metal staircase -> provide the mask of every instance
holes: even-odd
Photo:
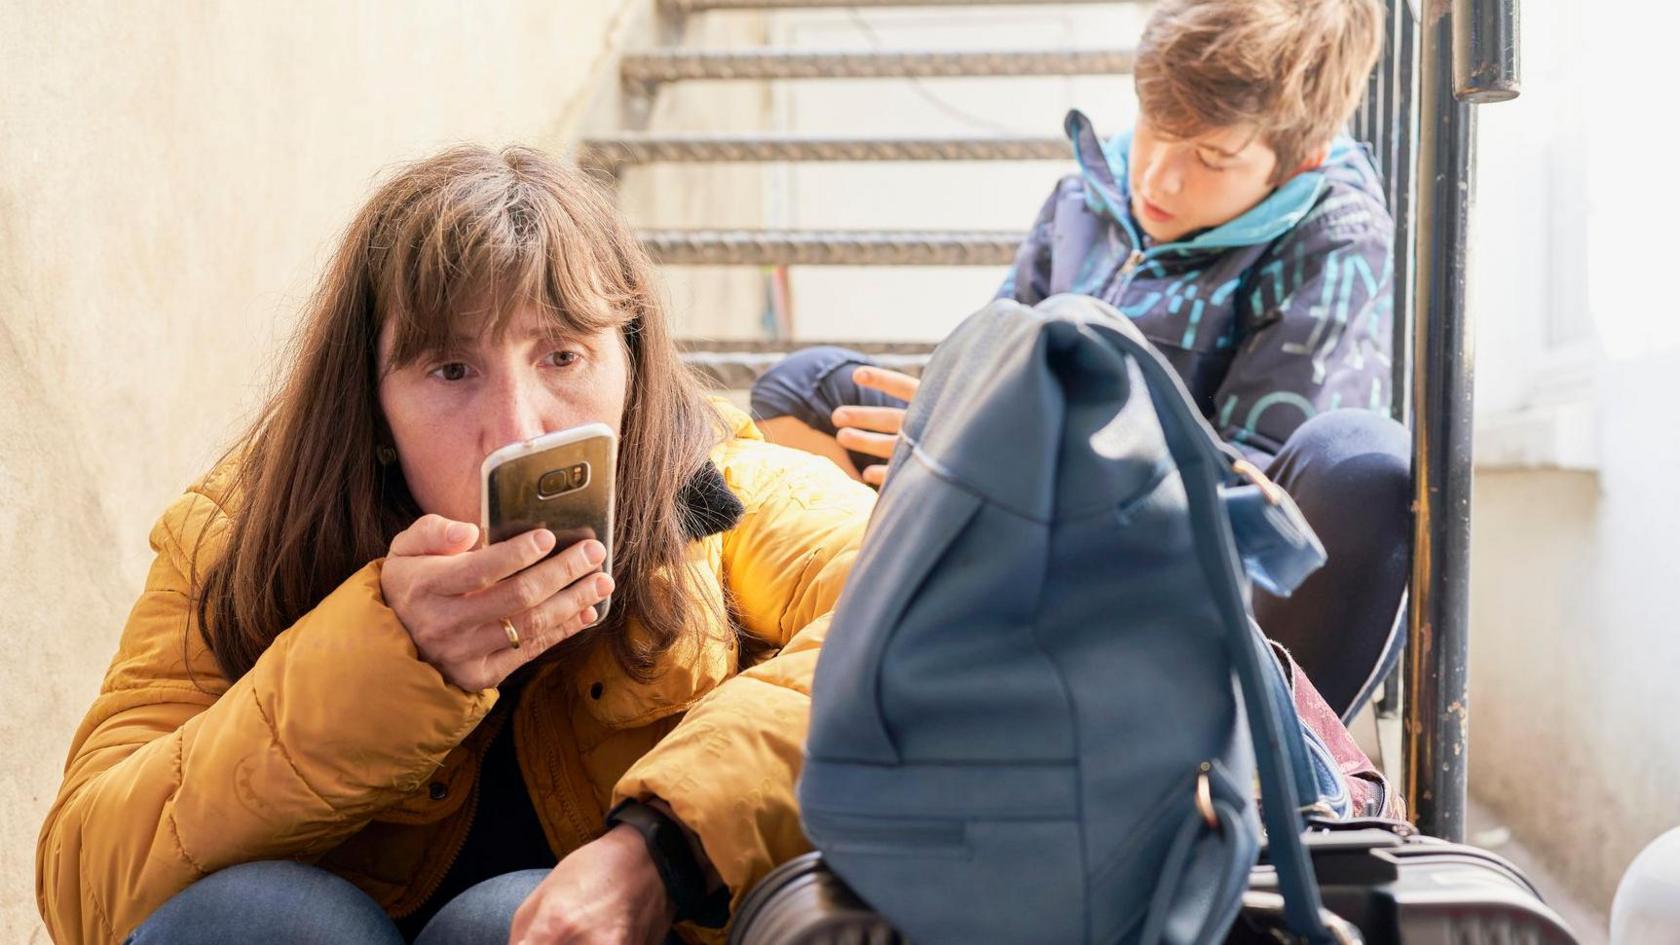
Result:
[[[671,83],[730,80],[778,81],[990,77],[1002,81],[1018,76],[1129,75],[1134,58],[1131,49],[1030,49],[822,51],[769,48],[729,51],[667,47],[624,56],[620,72],[625,94],[640,116],[654,113],[653,102]],[[1059,138],[1016,135],[889,137],[804,136],[781,134],[668,134],[639,130],[590,138],[578,147],[577,161],[612,179],[654,164],[730,164],[784,162],[996,162],[1056,160],[1071,157],[1066,141]],[[639,235],[653,257],[664,266],[759,266],[785,273],[789,266],[1003,266],[1010,263],[1023,231],[923,230],[755,230],[695,228],[642,230]],[[935,7],[955,19],[983,8],[1075,5],[1096,0],[794,0],[663,0],[662,12],[668,20],[727,11],[767,12],[837,8]],[[714,349],[718,346],[695,341],[694,347]],[[666,35],[681,36],[682,29],[667,29]]]
[[[880,161],[908,162],[927,161],[1006,161],[1056,159],[1067,156],[1068,142],[1059,138],[1017,136],[986,138],[858,138],[770,135],[666,135],[628,133],[617,137],[589,139],[579,153],[579,161],[617,177],[625,167],[658,162],[675,163],[719,163],[789,161],[848,162]]]
[[[629,85],[655,89],[659,83],[688,80],[916,78],[978,77],[1095,74],[1130,74],[1134,55],[1128,50],[1075,50],[872,52],[808,52],[793,50],[766,49],[744,52],[667,50],[623,57],[622,78]]]
[[[844,3],[833,0],[665,0],[664,7],[679,13],[691,13],[718,10],[750,10],[805,9],[841,7],[860,8],[880,8],[913,6],[944,7],[1020,6],[1051,2],[1049,0],[920,0],[914,3],[903,0],[850,0]],[[1082,3],[1113,3],[1117,0],[1058,0],[1063,5]]]

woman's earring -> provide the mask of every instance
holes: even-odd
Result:
[[[396,462],[397,458],[397,453],[394,446],[381,444],[376,448],[376,458],[381,465],[388,466]]]

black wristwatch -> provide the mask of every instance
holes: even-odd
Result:
[[[676,921],[687,921],[706,928],[722,928],[728,921],[729,891],[727,885],[708,893],[708,880],[693,852],[687,834],[677,821],[652,806],[630,798],[620,803],[606,816],[605,825],[609,830],[620,824],[627,824],[641,834],[668,895],[676,909]]]

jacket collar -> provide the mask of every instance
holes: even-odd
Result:
[[[1309,213],[1329,184],[1328,168],[1358,159],[1360,146],[1347,137],[1336,138],[1324,168],[1297,174],[1250,210],[1219,226],[1203,231],[1188,241],[1160,245],[1191,251],[1268,243],[1292,229]],[[1130,211],[1128,161],[1132,132],[1128,130],[1102,142],[1088,117],[1076,109],[1069,112],[1064,122],[1085,187],[1087,208],[1123,227],[1135,247],[1142,246],[1140,232]]]
[[[737,647],[731,645],[734,628],[727,619],[711,620],[703,608],[698,614],[696,631],[684,635],[663,657],[654,677],[646,681],[634,679],[619,665],[610,648],[598,642],[587,649],[569,678],[577,703],[602,724],[614,728],[637,727],[680,712],[733,674]],[[686,567],[707,569],[713,537],[732,529],[744,515],[744,507],[714,463],[708,462],[680,492],[677,502],[690,540],[700,545],[691,548]],[[632,620],[618,625],[618,631],[632,636],[647,633],[641,622]],[[721,592],[710,603],[720,616],[727,614]],[[716,582],[700,581],[701,586],[711,591]]]
[[[689,481],[676,497],[683,517],[684,530],[690,541],[697,541],[732,529],[744,515],[744,506],[728,485],[715,463],[708,461]]]

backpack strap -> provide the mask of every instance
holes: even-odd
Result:
[[[1249,721],[1262,791],[1262,810],[1270,856],[1278,874],[1286,923],[1294,933],[1313,945],[1335,945],[1341,939],[1325,925],[1320,894],[1310,859],[1300,836],[1303,825],[1297,782],[1311,771],[1288,689],[1252,624],[1240,559],[1220,495],[1221,486],[1241,477],[1234,467],[1235,457],[1194,409],[1180,379],[1153,348],[1121,327],[1125,319],[1088,297],[1061,296],[1041,304],[1040,310],[1075,316],[1082,333],[1130,357],[1144,377],[1171,455],[1185,486],[1198,555],[1223,618],[1226,640]]]

